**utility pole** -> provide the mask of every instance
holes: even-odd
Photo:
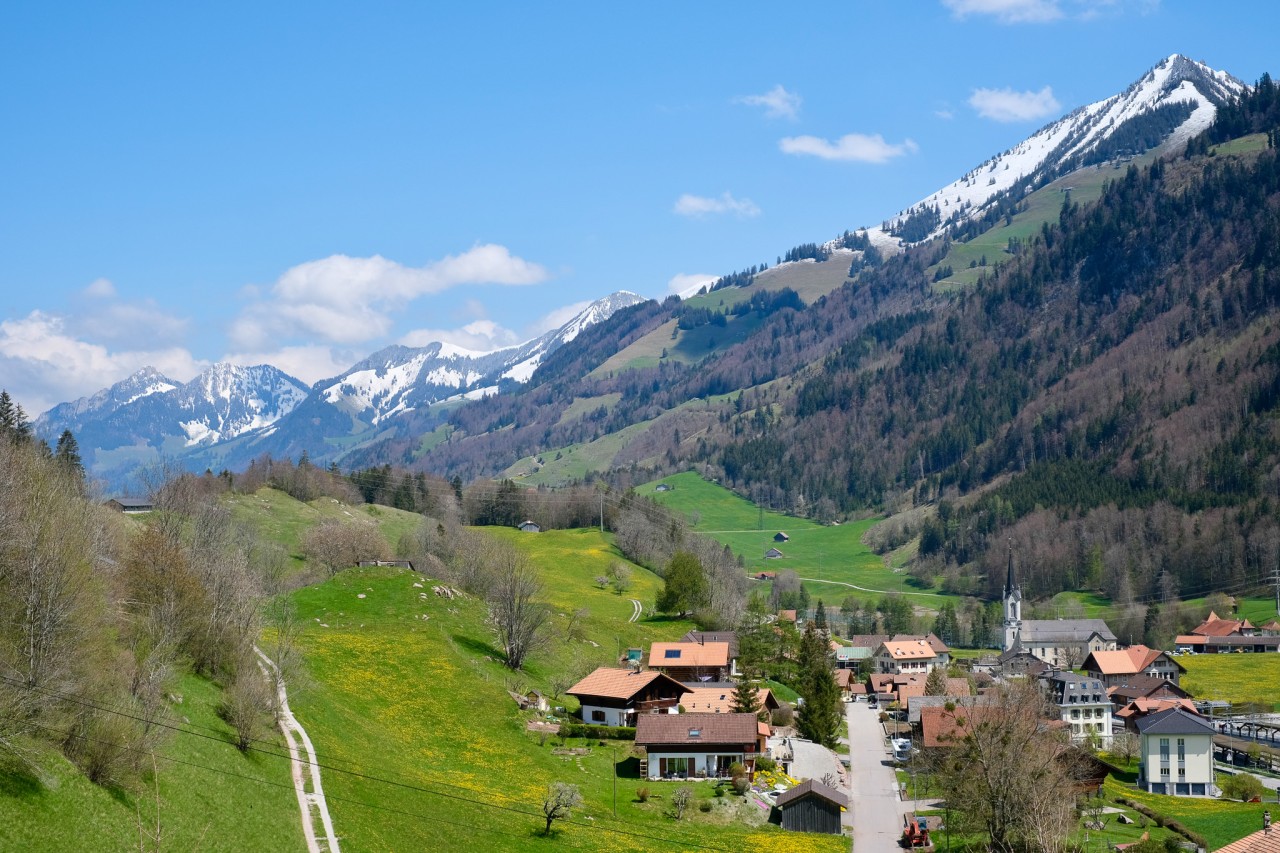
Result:
[[[599,509],[600,531],[603,535],[604,532],[603,505],[603,491],[599,495]]]
[[[1276,601],[1276,607],[1277,615],[1280,616],[1280,553],[1277,554],[1277,564],[1270,579],[1274,585]]]
[[[617,812],[616,808],[617,802],[617,750],[616,745],[612,748],[613,782],[613,817],[617,819]]]

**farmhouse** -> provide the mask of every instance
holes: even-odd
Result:
[[[683,682],[714,681],[719,682],[728,679],[730,667],[729,642],[661,642],[652,644],[648,663],[649,669],[663,672],[675,680]]]
[[[1114,707],[1118,709],[1138,699],[1159,699],[1186,698],[1190,695],[1177,684],[1172,681],[1147,675],[1138,675],[1127,679],[1121,684],[1107,688],[1107,692]]]
[[[154,504],[150,499],[135,497],[116,497],[104,502],[108,507],[127,514],[151,512],[154,508]]]
[[[786,830],[838,834],[842,832],[841,814],[849,804],[847,794],[812,779],[810,779],[778,795],[776,804],[780,812],[782,828]]]
[[[1081,666],[1088,674],[1103,681],[1107,687],[1117,686],[1141,675],[1165,680],[1177,685],[1185,668],[1165,652],[1142,645],[1135,645],[1122,650],[1092,652]]]
[[[600,667],[569,689],[566,694],[575,697],[581,703],[581,715],[584,723],[612,726],[634,726],[638,717],[654,714],[676,714],[682,696],[690,692],[690,688],[659,672]]]
[[[734,763],[746,767],[748,777],[753,775],[756,756],[764,752],[768,735],[753,713],[687,713],[676,715],[646,715],[638,718],[635,744],[646,749],[647,754],[641,763],[641,775],[651,779],[727,778]]]
[[[1141,740],[1138,786],[1151,793],[1185,796],[1211,796],[1215,793],[1212,745],[1214,730],[1212,724],[1204,718],[1180,708],[1173,708],[1140,718],[1136,724]]]

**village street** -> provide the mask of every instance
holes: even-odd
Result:
[[[846,707],[849,735],[850,773],[850,810],[854,831],[853,850],[859,853],[877,853],[900,849],[897,843],[902,831],[902,817],[905,811],[898,797],[896,777],[892,768],[885,763],[889,757],[877,711],[862,703],[849,703]]]

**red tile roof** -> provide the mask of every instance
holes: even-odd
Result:
[[[685,668],[690,667],[723,667],[729,665],[729,642],[659,642],[652,644],[649,659],[650,668],[671,667]]]
[[[662,673],[655,671],[640,672],[628,669],[600,667],[565,692],[569,695],[605,697],[625,700],[631,698],[655,680],[661,679],[670,683],[670,689],[676,694],[691,692],[689,688]]]

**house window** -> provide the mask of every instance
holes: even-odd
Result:
[[[664,659],[679,659],[681,656],[681,649],[668,649],[664,651]]]
[[[692,728],[688,730],[688,738],[698,738],[702,735],[700,729],[696,728]]]
[[[1162,767],[1160,772],[1161,778],[1167,779],[1170,775],[1170,767]]]
[[[1185,738],[1177,738],[1177,747],[1178,759],[1180,762],[1184,762],[1186,758],[1186,753]]]
[[[606,722],[606,716],[605,711],[598,709],[593,709],[591,713],[591,722]]]
[[[1168,737],[1159,739],[1160,759],[1164,762],[1168,762],[1170,755],[1170,741]]]

